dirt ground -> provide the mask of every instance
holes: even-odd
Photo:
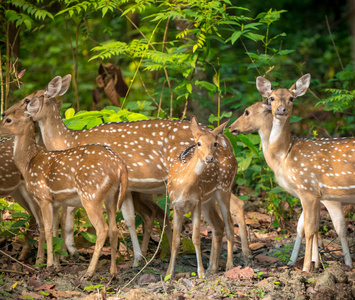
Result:
[[[323,268],[309,273],[301,272],[304,247],[296,266],[288,267],[286,262],[292,249],[295,236],[296,220],[287,221],[288,227],[284,231],[271,226],[271,217],[259,210],[255,211],[251,205],[247,214],[253,259],[251,267],[245,266],[242,258],[237,224],[235,228],[236,236],[234,262],[235,268],[225,273],[226,249],[224,241],[220,265],[220,273],[201,279],[196,277],[196,260],[190,243],[191,224],[186,220],[183,233],[183,244],[176,269],[176,277],[172,280],[163,280],[169,262],[168,251],[163,242],[154,259],[145,267],[143,262],[139,268],[131,268],[132,255],[130,246],[121,241],[118,262],[119,274],[117,278],[111,278],[109,272],[110,257],[108,245],[103,251],[96,274],[92,280],[84,280],[80,277],[85,273],[93,248],[92,244],[81,243],[80,239],[76,240],[80,255],[79,259],[62,262],[60,270],[48,270],[34,267],[35,250],[26,262],[21,263],[16,261],[20,246],[20,242],[12,242],[11,248],[8,241],[2,241],[0,249],[9,256],[0,254],[0,299],[111,299],[177,299],[272,299],[355,299],[355,271],[344,265],[340,247],[327,212],[322,210],[321,256]],[[203,223],[201,229],[203,258],[205,267],[207,267],[210,247],[210,228]],[[151,240],[148,261],[154,254],[160,236],[157,228]],[[352,219],[348,218],[349,228],[349,243],[353,252],[354,225]]]

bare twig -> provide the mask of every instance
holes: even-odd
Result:
[[[338,51],[334,41],[330,27],[327,16],[325,16],[327,26],[331,40],[334,47],[337,55],[338,57],[339,62],[341,66],[342,70],[344,70],[344,67]]]
[[[259,74],[261,77],[262,75],[261,73],[255,64],[254,60],[253,60],[249,54],[248,50],[245,45],[242,39],[243,38],[240,38],[241,44],[242,42],[243,47],[245,50],[248,56],[253,64],[255,68]]]
[[[1,97],[0,112],[1,110],[0,118],[1,120],[1,116],[4,110],[4,95],[3,82],[2,65],[2,57],[1,48],[0,50],[0,79]]]
[[[13,257],[9,255],[5,252],[1,250],[0,249],[0,253],[6,256],[15,261],[21,265],[33,271],[35,271],[37,270],[33,268],[28,266],[25,264],[19,261]]]
[[[145,35],[137,26],[129,17],[126,13],[125,17],[137,30],[147,41],[149,46],[155,51],[157,51],[153,44],[150,41]],[[171,87],[171,85],[167,70],[168,69],[164,68],[164,72],[169,88],[171,96],[170,103],[171,103],[170,112],[170,119],[172,116],[172,107],[173,95]],[[118,8],[121,12],[123,15],[124,11],[120,8],[118,6]],[[124,102],[126,98],[130,89],[131,88],[129,88],[125,97]],[[160,23],[160,22],[156,25],[158,26]],[[153,30],[155,31],[157,27]],[[132,84],[134,82],[131,82],[131,86]],[[152,35],[153,37],[153,34]]]
[[[22,275],[26,275],[26,273],[20,271],[12,270],[0,269],[0,272],[3,273],[14,273]]]

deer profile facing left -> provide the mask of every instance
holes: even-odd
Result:
[[[191,212],[193,228],[192,241],[194,245],[197,259],[198,275],[204,277],[204,268],[202,263],[202,259],[200,245],[200,218],[202,212],[212,228],[213,234],[212,248],[210,261],[211,261],[210,269],[211,273],[217,271],[220,248],[223,231],[223,224],[217,214],[215,207],[215,196],[216,188],[211,188],[216,186],[215,181],[218,176],[218,170],[217,166],[212,164],[215,158],[214,154],[218,146],[218,138],[222,133],[228,122],[226,122],[210,132],[199,128],[196,118],[192,116],[190,127],[195,143],[180,154],[180,158],[170,168],[167,187],[169,196],[172,203],[173,211],[173,238],[170,263],[167,271],[167,275],[173,274],[178,248],[180,244],[180,236],[184,214]],[[201,176],[206,169],[210,179],[201,180]],[[227,264],[227,268],[233,267]],[[227,227],[232,226],[227,223]]]
[[[33,120],[28,114],[16,109],[14,112],[6,113],[0,123],[0,136],[14,136],[14,160],[25,181],[27,191],[38,204],[42,214],[47,245],[47,267],[53,266],[53,245],[52,241],[53,231],[53,209],[60,206],[84,207],[92,224],[96,228],[97,240],[93,256],[85,276],[90,278],[94,274],[101,250],[109,233],[111,248],[111,262],[110,273],[113,275],[117,274],[117,270],[115,258],[118,240],[116,221],[117,206],[121,205],[125,198],[127,189],[128,176],[126,167],[122,160],[109,147],[98,145],[87,145],[61,151],[47,151],[37,146],[35,139],[35,132]],[[103,203],[105,204],[109,222],[109,228],[102,213]]]

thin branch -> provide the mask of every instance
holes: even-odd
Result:
[[[253,60],[249,54],[249,53],[242,39],[243,38],[240,38],[241,44],[242,42],[243,47],[245,50],[248,56],[253,64],[255,68],[259,74],[261,77],[262,75],[261,73],[255,64],[254,60]]]
[[[36,272],[36,269],[33,268],[28,266],[25,264],[19,261],[13,257],[9,255],[5,252],[1,250],[0,249],[0,253],[6,256],[15,261],[21,265],[31,270]]]
[[[2,57],[1,48],[0,50],[0,79],[1,93],[0,91],[1,95],[1,102],[0,107],[1,105],[0,109],[1,113],[0,115],[0,119],[1,121],[1,116],[4,110],[4,94],[3,81],[2,64]]]
[[[150,41],[145,35],[137,26],[129,17],[126,13],[125,17],[134,27],[147,41],[149,46],[155,51],[157,51],[153,44]],[[170,112],[170,119],[172,116],[172,108],[173,94],[172,92],[170,80],[166,68],[164,68],[164,72],[169,88],[171,96],[170,103],[171,103]],[[118,10],[120,10],[123,15],[124,11],[120,8],[118,6]],[[127,92],[125,99],[127,98],[128,92]],[[155,27],[154,32],[156,29]],[[161,22],[157,23],[160,24],[160,23]],[[131,84],[132,86],[132,83]]]
[[[327,16],[325,16],[327,26],[331,40],[334,47],[337,55],[338,57],[339,62],[341,66],[342,70],[344,70],[344,67],[338,51],[334,41],[330,27]]]

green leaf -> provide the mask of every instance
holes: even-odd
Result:
[[[243,134],[239,134],[237,137],[240,141],[248,147],[257,157],[258,158],[260,159],[260,156],[258,150],[255,146],[250,140],[248,137]]]
[[[291,114],[290,123],[294,123],[299,121],[303,119],[303,117],[292,115]]]
[[[281,50],[277,52],[279,55],[285,55],[295,52],[295,50]]]
[[[87,124],[86,127],[88,129],[95,127],[103,123],[102,119],[100,118],[94,117],[90,119]]]
[[[82,231],[81,234],[86,240],[94,244],[96,243],[97,237],[96,235],[91,233]]]
[[[12,218],[26,218],[26,220],[29,216],[27,213],[21,212],[16,212],[12,213]]]
[[[190,93],[192,93],[192,87],[191,83],[187,83],[186,86],[187,91]]]
[[[243,32],[241,31],[238,31],[234,32],[230,38],[231,43],[233,44],[239,39]],[[227,42],[229,39],[226,41]]]
[[[252,156],[250,155],[248,156],[240,162],[238,164],[238,173],[241,172],[245,171],[250,165],[252,160]]]
[[[70,119],[75,115],[75,111],[74,108],[70,108],[66,110],[65,113],[65,117],[66,119]]]
[[[244,35],[244,36],[256,42],[259,41],[260,41],[264,39],[264,35],[257,34],[249,32]]]
[[[218,89],[217,88],[214,84],[212,84],[206,81],[202,81],[196,80],[195,83],[195,85],[201,88],[202,87],[206,88],[209,91],[214,92]]]

